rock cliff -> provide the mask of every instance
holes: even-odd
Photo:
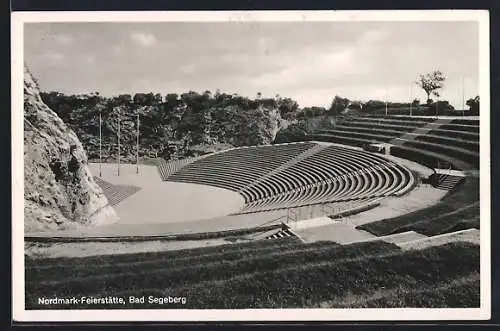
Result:
[[[116,97],[103,97],[96,92],[84,95],[66,95],[56,92],[40,94],[45,103],[58,114],[71,129],[76,133],[84,147],[90,160],[99,160],[99,118],[102,118],[101,138],[102,158],[104,162],[115,162],[118,154],[118,124],[120,122],[121,162],[136,162],[137,114],[140,119],[139,158],[149,158],[159,156],[168,159],[184,158],[193,154],[195,146],[204,146],[208,149],[215,145],[248,146],[267,144],[272,143],[278,130],[288,122],[280,113],[289,114],[295,109],[294,103],[273,99],[262,99],[254,100],[244,97],[225,94],[212,95],[190,92],[179,95],[169,94],[164,98],[160,96],[145,101],[135,95],[133,99],[127,94]]]
[[[24,193],[24,226],[26,232],[59,230],[84,226],[94,226],[117,222],[118,217],[110,206],[100,187],[95,183],[87,166],[87,157],[81,143],[75,134],[41,99],[37,82],[26,67],[24,73]]]

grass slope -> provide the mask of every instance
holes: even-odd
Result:
[[[471,228],[479,228],[479,183],[477,178],[472,178],[468,177],[462,185],[456,190],[447,195],[439,202],[433,206],[410,213],[396,217],[384,219],[374,222],[364,224],[357,227],[357,229],[364,230],[378,236],[382,236],[409,231],[413,231],[430,236]]]
[[[437,283],[445,284],[479,271],[479,247],[468,243],[454,243],[417,251],[402,251],[395,245],[383,242],[368,242],[342,246],[326,242],[312,244],[303,244],[262,248],[252,250],[248,246],[238,251],[238,247],[229,252],[217,251],[211,247],[209,253],[199,249],[197,254],[190,254],[186,251],[170,252],[163,256],[156,254],[152,259],[142,254],[128,255],[114,262],[108,258],[107,264],[102,266],[94,263],[95,259],[74,259],[72,264],[65,258],[62,269],[58,269],[57,261],[53,259],[48,266],[41,264],[26,266],[26,300],[28,309],[127,308],[253,308],[310,307],[329,300],[340,300],[350,294],[359,295],[368,294],[384,288],[392,289],[398,286],[417,289],[424,289]],[[124,298],[126,305],[90,305],[53,306],[37,305],[36,297],[78,297],[112,295]],[[134,304],[128,302],[128,296],[184,296],[187,300],[186,304]]]
[[[186,249],[171,251],[159,251],[127,254],[115,255],[110,255],[92,256],[80,258],[55,258],[33,259],[25,257],[27,270],[34,268],[46,268],[61,267],[65,266],[70,268],[74,268],[76,263],[83,266],[135,262],[143,260],[166,259],[214,254],[219,254],[224,252],[239,251],[264,249],[274,247],[277,249],[291,245],[297,245],[302,243],[295,237],[288,237],[280,240],[261,240],[251,241],[244,243],[232,244]]]
[[[93,268],[89,268],[89,264],[83,263],[72,265],[60,266],[56,265],[31,267],[26,269],[30,276],[26,281],[32,283],[50,279],[50,283],[66,282],[70,279],[81,279],[88,280],[87,276],[97,278],[104,277],[109,278],[117,275],[120,276],[126,273],[135,274],[139,269],[145,272],[152,270],[156,271],[166,269],[171,270],[196,266],[202,263],[205,266],[215,263],[234,261],[245,259],[251,256],[261,256],[278,254],[282,251],[286,253],[291,252],[302,252],[314,250],[330,249],[341,245],[331,242],[317,242],[310,245],[305,245],[297,244],[291,240],[284,240],[280,243],[258,247],[238,247],[240,245],[234,245],[241,249],[229,249],[217,251],[209,251],[198,255],[188,254],[162,254],[144,259],[139,258],[132,261],[132,256],[140,254],[132,254],[125,260],[118,258],[117,261],[99,264],[99,274],[97,274]],[[278,242],[281,240],[268,240]]]
[[[450,307],[457,308],[480,307],[480,277],[479,273],[473,273],[469,275],[449,282],[438,283],[437,285],[425,286],[421,288],[415,288],[402,285],[398,286],[393,289],[383,290],[379,290],[371,293],[359,295],[349,295],[334,301],[323,302],[316,307],[323,308],[387,308],[410,307],[417,308],[421,307],[432,308],[446,308]]]

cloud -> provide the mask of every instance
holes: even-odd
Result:
[[[133,41],[137,43],[143,47],[149,47],[156,44],[157,40],[155,36],[151,34],[139,33],[132,33],[130,36]]]
[[[96,59],[95,55],[91,54],[84,54],[82,57],[84,62],[85,61],[87,63],[93,63],[97,60]]]
[[[264,73],[254,78],[251,82],[256,86],[262,86],[271,85],[292,88],[321,84],[326,85],[342,80],[343,76],[350,75],[365,71],[365,66],[361,63],[356,63],[356,54],[353,49],[347,48],[340,50],[323,50],[319,47],[315,47],[296,53],[292,53],[287,56],[278,57],[274,60],[283,64],[280,70],[273,71]]]
[[[110,48],[109,52],[110,54],[115,55],[121,55],[124,51],[124,49],[122,45],[114,45]]]
[[[257,43],[259,51],[265,53],[265,54],[269,54],[270,53],[270,49],[273,45],[274,47],[274,41],[272,38],[266,37],[262,37],[264,38],[259,38]]]
[[[244,24],[156,22],[152,23],[102,23],[34,24],[25,26],[25,56],[50,89],[71,93],[78,93],[88,88],[112,95],[125,92],[133,94],[137,90],[157,90],[161,93],[211,89],[254,97],[258,91],[267,96],[281,95],[296,99],[302,106],[319,105],[327,106],[335,95],[361,100],[384,99],[405,101],[410,99],[412,82],[421,74],[439,68],[449,77],[443,90],[443,98],[462,101],[461,75],[466,77],[466,98],[476,96],[478,86],[478,57],[477,28],[474,24],[441,22],[435,24],[398,22],[378,23],[303,23],[296,22]],[[424,92],[414,86],[413,97],[424,98]],[[67,74],[70,70],[79,76],[78,80]],[[470,41],[467,48],[461,47],[463,40]]]
[[[382,29],[378,29],[380,30],[370,30],[366,32],[364,32],[358,40],[359,45],[360,44],[375,44],[379,43],[384,42],[389,35],[387,31]]]
[[[187,64],[189,65],[184,65],[179,68],[179,72],[182,74],[189,75],[195,74],[194,73],[196,69],[196,66],[193,64]]]
[[[52,37],[54,41],[60,44],[69,44],[73,43],[74,39],[74,38],[68,35],[64,34],[57,34]]]
[[[50,61],[53,62],[59,61],[65,58],[65,55],[57,52],[51,51],[47,51],[43,53],[39,56],[42,58]]]

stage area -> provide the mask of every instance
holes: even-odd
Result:
[[[158,171],[156,166],[139,165],[139,174],[134,164],[120,164],[120,173],[119,177],[117,164],[102,164],[102,179],[114,185],[128,185],[140,187],[142,189],[113,207],[120,218],[119,224],[155,224],[184,222],[223,216],[236,211],[244,204],[243,198],[235,192],[215,187],[202,185],[161,181]],[[88,165],[94,176],[99,176],[99,164],[93,163]]]

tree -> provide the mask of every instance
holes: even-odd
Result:
[[[370,101],[366,102],[363,108],[363,111],[366,112],[371,112],[376,110],[379,109],[385,108],[385,102],[378,100],[368,100]]]
[[[136,93],[133,98],[133,102],[138,105],[151,105],[153,100],[154,100],[154,95],[151,93],[147,94],[143,93]]]
[[[218,100],[221,96],[221,92],[219,88],[217,88],[214,96],[216,100],[217,99]]]
[[[311,118],[321,116],[325,114],[326,113],[326,109],[323,107],[318,107],[315,106],[311,107],[304,107],[297,115],[297,119],[307,118]]]
[[[280,113],[281,116],[284,117],[290,116],[297,111],[299,107],[298,103],[290,98],[279,98],[278,101],[278,109]]]
[[[274,143],[288,143],[293,142],[304,141],[306,137],[307,133],[304,128],[303,125],[299,124],[292,124],[285,128],[278,131],[275,138]]]
[[[479,96],[474,97],[476,98],[472,98],[468,100],[467,99],[466,105],[469,106],[469,109],[472,114],[479,114],[480,98]]]
[[[439,97],[440,95],[438,90],[442,88],[446,79],[445,75],[439,70],[436,70],[431,73],[421,74],[418,81],[415,83],[420,86],[424,90],[427,95],[427,105],[432,103],[430,96],[433,95]]]
[[[179,96],[175,93],[170,93],[165,96],[165,103],[167,103],[173,105],[177,105],[179,98]]]
[[[154,96],[154,104],[158,105],[162,103],[163,101],[163,99],[160,93],[156,93]]]
[[[339,114],[343,111],[344,111],[347,106],[348,106],[350,102],[349,99],[345,98],[343,98],[337,95],[334,98],[329,109],[329,112],[333,114]]]
[[[418,99],[414,99],[411,104],[412,106],[417,107],[420,105],[420,100]]]
[[[440,100],[442,101],[436,101],[429,105],[427,112],[428,115],[445,115],[446,113],[454,110],[454,108],[449,102],[445,100]]]

